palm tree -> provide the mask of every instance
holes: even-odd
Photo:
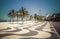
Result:
[[[23,12],[22,14],[22,10],[20,10],[16,12],[17,18],[17,24],[18,22],[19,20],[20,22],[19,18],[22,18]]]
[[[35,22],[37,22],[43,19],[41,19],[42,17],[36,14],[34,16]]]
[[[14,23],[15,12],[14,8],[12,11],[13,15],[12,14],[13,21]]]
[[[10,17],[10,23],[12,20],[13,19],[13,22],[14,22],[15,12],[14,9],[9,12],[8,16]],[[13,18],[11,19],[11,18]]]
[[[22,7],[20,11],[20,12],[22,19],[22,23],[23,25],[23,21],[24,17],[28,17],[29,13],[28,15],[28,11],[26,11],[26,8]]]
[[[29,16],[29,15],[28,11],[25,11],[24,15],[26,18],[26,22],[27,20],[27,19]]]
[[[23,24],[23,20],[24,16],[23,18],[24,14],[24,12],[21,8],[21,10],[19,10],[19,18],[20,16],[22,20],[22,24]]]
[[[19,11],[16,12],[17,20],[17,24],[19,20],[18,21],[18,16],[21,15],[17,12]]]
[[[30,16],[29,15],[28,11],[25,11],[25,15],[24,13],[26,20],[26,24],[27,22],[28,19],[26,19]]]
[[[37,14],[34,14],[35,23],[37,20]]]
[[[12,20],[11,17],[11,10],[8,14],[8,17],[10,17],[10,24]]]
[[[30,14],[30,20],[34,19],[33,18],[32,14],[31,16]]]
[[[40,21],[41,18],[38,14],[37,17],[37,21]]]

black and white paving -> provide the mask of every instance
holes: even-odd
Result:
[[[41,22],[35,23],[35,21],[27,21],[27,24],[25,21],[22,25],[21,22],[18,24],[15,22],[12,24],[11,24],[8,22],[0,22],[0,39],[58,39],[58,36],[56,32],[52,26],[52,25],[49,24],[51,23],[44,21],[45,22]]]

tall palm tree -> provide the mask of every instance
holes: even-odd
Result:
[[[24,13],[26,20],[26,24],[27,22],[28,19],[26,19],[30,16],[29,15],[28,11],[25,11],[25,15]]]
[[[23,25],[23,21],[24,17],[28,17],[29,13],[28,15],[28,11],[26,11],[26,8],[22,7],[20,11],[20,12],[22,19],[22,23]]]
[[[8,17],[10,17],[10,24],[12,20],[11,17],[11,10],[8,14]]]
[[[15,13],[14,9],[10,11],[8,15],[10,18],[10,22],[13,21],[14,22]],[[12,19],[13,19],[13,20],[12,21]]]
[[[28,11],[25,11],[24,15],[26,18],[26,22],[27,20],[27,19],[29,16],[29,15]]]
[[[22,10],[20,10],[16,12],[17,18],[17,24],[18,22],[19,20],[20,22],[19,18],[22,18],[23,12],[22,14]]]
[[[22,7],[22,25],[23,23],[23,19],[25,15],[25,9],[26,8]]]
[[[16,14],[17,18],[17,24],[19,20],[18,19],[19,14],[17,10]]]
[[[34,14],[35,23],[37,20],[37,14]]]
[[[19,18],[20,16],[22,20],[22,24],[23,24],[23,20],[24,16],[23,18],[24,14],[24,12],[21,8],[21,10],[19,10]]]
[[[14,8],[12,11],[12,15],[13,21],[14,23],[15,12]]]

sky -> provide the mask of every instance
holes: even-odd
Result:
[[[9,20],[8,14],[10,10],[14,9],[15,11],[19,11],[17,10],[21,9],[22,6],[26,8],[26,10],[30,13],[28,14],[34,15],[36,13],[40,15],[46,16],[44,15],[48,14],[52,14],[56,12],[60,12],[60,0],[0,0],[0,20]]]

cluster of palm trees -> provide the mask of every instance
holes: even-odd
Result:
[[[13,21],[14,23],[14,18],[17,17],[17,24],[19,22],[19,18],[23,19],[22,20],[22,24],[23,24],[23,20],[24,18],[29,16],[29,14],[27,10],[26,12],[26,8],[22,7],[20,10],[15,12],[15,10],[14,9],[9,12],[8,15],[10,18],[10,22],[12,22]]]
[[[35,21],[39,21],[42,20],[40,15],[34,14],[34,16],[30,15],[28,11],[27,12],[26,8],[22,7],[21,8],[19,11],[15,11],[14,9],[9,12],[8,15],[10,18],[10,22],[14,22],[14,18],[17,17],[17,23],[18,23],[20,19],[19,19],[20,17],[23,25],[24,17],[26,20],[29,16],[29,20],[35,19]]]
[[[15,12],[14,8],[13,10],[10,11],[8,15],[9,18],[10,16],[10,22],[14,21],[12,22],[14,22]],[[12,21],[12,19],[13,19],[13,20]]]
[[[36,22],[44,20],[42,18],[45,16],[41,16],[37,14],[34,14],[35,23]]]

